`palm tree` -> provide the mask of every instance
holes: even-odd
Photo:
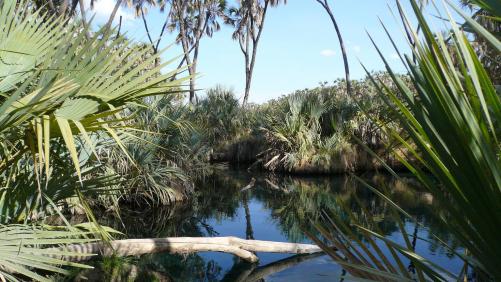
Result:
[[[350,78],[350,73],[348,60],[346,50],[341,32],[333,13],[327,0],[316,0],[324,9],[326,11],[330,18],[334,26],[338,39],[340,47],[342,54],[345,71],[345,76],[347,87],[347,93],[350,97],[352,94],[352,90]]]
[[[160,34],[157,40],[153,41],[148,25],[145,15],[146,13],[145,8],[143,7],[146,3],[147,4],[151,6],[155,6],[158,3],[162,8],[165,4],[164,0],[153,1],[155,0],[136,0],[134,6],[136,11],[136,15],[140,13],[145,29],[145,30],[154,54],[157,54],[160,43],[163,36],[169,19],[167,18],[164,23],[161,29]],[[157,59],[156,64],[160,63]]]
[[[253,72],[259,41],[261,37],[268,8],[276,6],[282,2],[286,3],[286,0],[241,0],[239,7],[234,7],[230,9],[225,17],[225,22],[235,27],[235,30],[233,34],[233,39],[238,41],[241,50],[245,59],[245,71],[246,81],[244,93],[243,106],[247,104],[249,98]]]
[[[144,97],[177,93],[182,80],[170,80],[177,70],[166,74],[159,74],[164,64],[148,69],[159,55],[144,57],[149,49],[135,46],[123,38],[112,39],[105,28],[88,39],[85,35],[87,31],[61,17],[54,17],[49,21],[33,10],[31,5],[15,0],[0,1],[0,19],[9,29],[0,29],[0,130],[0,217],[0,223],[9,225],[0,225],[0,239],[3,247],[0,258],[0,278],[15,281],[12,271],[37,280],[45,280],[31,270],[35,268],[65,273],[58,265],[73,265],[43,255],[52,253],[59,256],[58,250],[38,250],[47,245],[89,241],[81,238],[82,234],[69,227],[73,233],[56,233],[42,228],[11,225],[18,222],[31,222],[46,213],[49,207],[59,209],[67,198],[77,198],[86,211],[89,219],[95,223],[95,218],[86,202],[86,196],[107,191],[117,182],[116,176],[102,175],[95,161],[99,156],[98,149],[106,149],[106,144],[116,144],[127,155],[123,140],[134,132],[127,122],[133,114],[127,105],[141,103]],[[106,235],[103,228],[95,224],[92,233],[97,230]]]
[[[184,53],[184,57],[179,66],[186,62],[190,77],[190,102],[193,103],[195,96],[195,85],[200,42],[201,38],[204,36],[212,37],[213,33],[221,28],[217,18],[222,16],[226,8],[226,1],[222,0],[192,0],[188,1],[182,0],[171,0],[171,5],[168,17],[171,21],[167,28],[171,31],[176,30],[178,34],[176,40],[182,46]]]

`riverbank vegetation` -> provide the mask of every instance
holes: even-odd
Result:
[[[452,273],[419,255],[412,244],[413,238],[406,231],[401,216],[412,218],[392,200],[382,187],[378,189],[366,184],[367,188],[379,193],[391,206],[405,243],[398,244],[383,237],[377,229],[367,227],[373,224],[350,216],[352,228],[343,224],[341,215],[350,211],[325,213],[326,223],[316,226],[332,245],[344,247],[338,248],[344,256],[332,251],[321,241],[313,237],[337,261],[346,265],[348,271],[359,277],[364,277],[374,280],[400,279],[435,280],[459,279],[473,275],[479,280],[500,279],[498,255],[500,245],[495,231],[489,227],[499,225],[499,206],[501,194],[498,133],[497,121],[500,117],[500,99],[492,81],[463,30],[459,28],[450,15],[448,15],[451,31],[445,36],[433,32],[417,2],[411,1],[414,14],[424,37],[419,36],[399,5],[400,15],[404,20],[405,29],[409,31],[410,47],[414,56],[400,57],[408,70],[416,92],[412,91],[395,75],[383,55],[381,57],[399,90],[391,90],[385,82],[371,77],[385,103],[408,135],[409,139],[402,138],[399,132],[382,124],[386,133],[397,138],[399,144],[407,148],[416,159],[417,163],[408,162],[405,158],[399,158],[438,201],[444,212],[436,215],[465,248],[465,254],[456,254],[464,260],[464,267],[461,274]],[[462,15],[477,35],[486,39],[494,50],[501,51],[499,38],[489,32],[481,25],[450,4],[450,6]],[[477,3],[487,13],[500,16],[499,4],[491,3]],[[352,231],[363,236],[376,251],[353,246],[357,236]],[[386,245],[400,269],[389,263],[390,257],[383,254],[375,242],[380,240]],[[398,254],[412,261],[412,269],[404,268]],[[392,35],[388,34],[389,40],[393,41]],[[388,171],[397,176],[388,166]]]
[[[185,227],[201,235],[200,224],[210,236],[211,228],[205,221],[218,197],[230,197],[217,191],[207,194],[197,190],[198,184],[223,166],[230,165],[269,173],[264,186],[281,193],[275,201],[301,203],[301,207],[270,202],[293,239],[310,238],[353,276],[377,280],[398,279],[439,280],[474,275],[483,279],[501,279],[498,267],[501,248],[494,226],[500,226],[501,184],[498,135],[501,112],[499,93],[500,8],[496,1],[465,1],[469,8],[475,10],[473,18],[449,2],[445,9],[453,9],[466,20],[462,27],[449,15],[444,15],[449,31],[432,30],[421,2],[410,0],[415,19],[409,19],[402,6],[398,6],[411,53],[406,55],[394,46],[407,71],[404,75],[395,73],[385,57],[381,56],[386,72],[367,72],[366,78],[358,80],[340,80],[297,91],[259,105],[248,103],[257,47],[268,7],[277,7],[282,1],[241,1],[240,6],[231,8],[221,1],[175,1],[161,4],[161,8],[172,7],[170,18],[185,53],[179,65],[174,60],[163,62],[160,50],[148,31],[149,43],[133,43],[111,25],[114,16],[98,31],[76,12],[81,1],[49,1],[52,5],[31,1],[3,0],[0,6],[0,279],[12,281],[49,279],[53,273],[68,275],[72,267],[88,268],[61,258],[78,254],[65,251],[63,245],[114,239],[123,236],[121,225],[106,227],[96,214],[120,218],[124,213],[153,207],[160,209],[196,199],[197,217],[192,217]],[[466,251],[459,253],[437,234],[434,239],[464,261],[464,273],[453,274],[415,253],[416,234],[410,235],[404,224],[416,218],[401,208],[401,200],[381,182],[355,176],[374,170],[389,172],[399,184],[404,182],[397,172],[403,170],[412,173],[420,184],[409,197],[425,192],[440,208],[435,215]],[[219,29],[219,20],[236,28],[235,36],[246,58],[244,102],[242,106],[233,90],[220,86],[206,90],[205,96],[195,93],[196,64],[201,36],[210,36]],[[369,205],[350,192],[335,197],[327,191],[318,191],[297,180],[284,184],[272,180],[275,174],[350,174],[371,193],[378,194],[385,211],[367,211]],[[377,219],[382,213],[402,235],[405,245],[400,245],[386,238]],[[149,1],[133,2],[147,27],[144,5]],[[77,213],[85,219],[72,225],[66,218]],[[233,201],[221,214],[231,213],[238,203]],[[168,222],[174,216],[163,213],[159,218]],[[247,239],[254,239],[251,225],[246,231]],[[325,7],[335,24],[332,11],[324,1]],[[411,268],[404,267],[404,258],[410,261]],[[165,67],[172,64],[174,69],[166,73]],[[113,14],[123,2],[117,1]]]
[[[227,92],[220,92],[220,89],[214,89],[218,94],[211,93],[200,105],[202,109],[209,104],[218,105],[220,109],[208,109],[201,112],[221,112],[219,116],[220,127],[209,127],[219,131],[224,127],[234,131],[238,130],[240,134],[231,134],[231,139],[222,135],[224,142],[218,142],[214,148],[213,161],[225,161],[236,164],[245,163],[264,170],[303,174],[322,174],[372,170],[380,168],[379,162],[366,152],[360,143],[365,144],[398,168],[396,158],[388,148],[395,141],[384,135],[378,124],[369,118],[364,112],[399,131],[398,124],[392,121],[392,117],[386,114],[383,102],[377,100],[377,89],[368,78],[358,81],[352,81],[351,86],[357,94],[351,97],[346,94],[346,82],[339,80],[330,85],[324,84],[316,88],[301,90],[263,104],[245,108],[239,111],[230,111],[231,105],[236,105],[236,98]],[[375,73],[374,76],[383,81],[387,81],[390,87],[396,90],[396,85],[391,83],[391,77],[386,73]],[[408,76],[399,76],[411,88]],[[234,124],[226,125],[229,121]],[[209,117],[202,117],[206,121]]]

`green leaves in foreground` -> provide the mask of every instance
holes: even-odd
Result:
[[[77,196],[85,190],[90,178],[99,179],[96,175],[89,175],[89,171],[99,159],[97,146],[117,145],[133,164],[123,142],[125,137],[134,135],[134,126],[129,123],[134,114],[129,105],[142,103],[143,97],[179,93],[179,87],[184,79],[170,79],[178,70],[163,74],[159,71],[169,63],[155,64],[161,54],[152,55],[150,48],[129,42],[123,37],[115,38],[110,36],[113,32],[102,30],[87,38],[88,30],[83,30],[77,21],[67,22],[61,18],[48,17],[32,10],[26,1],[5,0],[0,2],[0,26],[9,28],[0,28],[0,187],[0,201],[9,201],[9,213],[13,211],[14,198],[6,199],[2,195],[27,195],[27,198],[15,198],[19,206],[33,207],[46,194]],[[0,218],[20,218],[24,213],[28,218],[32,210],[16,210],[15,214],[1,214]],[[78,183],[68,181],[54,191],[54,183],[65,177],[72,180],[76,174]],[[108,186],[109,179],[103,179]],[[4,205],[0,210],[8,209]]]
[[[397,0],[400,15],[405,25],[412,56],[402,55],[390,34],[388,36],[407,69],[416,90],[409,89],[399,78],[375,44],[388,71],[399,90],[394,92],[383,82],[368,74],[391,112],[406,132],[408,139],[402,138],[399,132],[380,123],[387,134],[399,141],[403,148],[402,154],[396,154],[400,160],[421,182],[443,209],[443,213],[436,214],[443,224],[467,250],[469,257],[462,257],[466,265],[471,266],[478,276],[501,281],[501,244],[497,227],[501,226],[501,162],[499,158],[500,142],[501,102],[493,84],[479,60],[467,36],[449,14],[450,40],[445,40],[442,34],[433,32],[416,0],[410,0],[413,11],[420,28],[415,28]],[[447,280],[444,270],[418,256],[408,243],[411,239],[404,229],[400,228],[407,246],[399,246],[379,235],[377,231],[358,227],[356,232],[369,240],[380,239],[387,245],[391,254],[398,253],[412,262],[416,268],[419,280]],[[342,227],[333,214],[329,224],[335,228],[331,231],[324,229],[324,235],[334,243],[338,234],[349,234],[350,230]],[[471,23],[475,30],[487,38],[494,48],[499,50],[500,42],[479,25]],[[482,1],[482,5],[492,5],[489,10],[500,16],[498,1]],[[377,264],[354,263],[378,269],[381,275],[394,272],[389,269],[379,268]],[[392,205],[395,212],[395,220],[402,225],[397,215],[403,212],[398,206]],[[352,263],[347,255],[342,258]],[[353,236],[347,236],[348,240],[353,240]],[[418,36],[417,30],[421,30],[422,34]],[[354,219],[355,226],[360,224]],[[392,174],[397,175],[388,167]]]
[[[37,281],[51,281],[49,278],[34,270],[45,271],[56,273],[68,274],[68,270],[64,268],[68,266],[86,268],[91,267],[80,264],[66,261],[60,258],[74,256],[85,256],[77,253],[64,251],[64,248],[59,248],[66,244],[85,243],[93,241],[92,239],[85,239],[84,236],[88,234],[84,232],[63,230],[57,231],[52,231],[44,230],[38,227],[32,227],[24,225],[0,225],[0,279],[3,281],[24,281],[18,277],[25,277]]]
[[[48,207],[60,214],[61,206],[70,198],[77,199],[93,225],[92,233],[101,233],[101,238],[108,238],[108,230],[98,225],[86,197],[109,194],[119,181],[115,175],[105,175],[98,164],[100,156],[107,145],[117,145],[127,157],[123,136],[131,136],[134,129],[130,121],[135,114],[129,105],[142,103],[144,96],[177,94],[183,79],[171,79],[178,70],[162,74],[161,69],[171,62],[157,64],[162,52],[153,56],[149,47],[132,43],[123,37],[112,37],[115,33],[107,29],[92,33],[81,26],[77,20],[66,21],[62,18],[48,16],[32,9],[31,1],[3,0],[0,4],[0,223],[27,222],[47,215]],[[40,273],[65,272],[60,266],[76,266],[63,260],[42,256],[50,252],[44,247],[56,247],[60,244],[88,241],[80,239],[83,234],[66,231],[46,231],[25,226],[0,226],[0,279],[16,280],[15,274],[35,280],[46,280]],[[62,255],[59,251],[51,251],[55,255]]]
[[[162,75],[160,70],[171,62],[158,65],[154,64],[161,54],[151,55],[148,47],[131,44],[124,38],[110,38],[111,33],[105,30],[95,33],[92,38],[87,39],[85,30],[75,23],[67,23],[61,18],[46,18],[37,11],[32,11],[25,2],[6,0],[0,7],[1,26],[10,26],[0,30],[0,140],[5,156],[0,163],[0,172],[7,168],[9,162],[16,162],[15,152],[27,148],[33,159],[38,172],[50,177],[51,144],[54,139],[62,140],[72,160],[76,173],[81,178],[81,171],[78,148],[75,139],[79,136],[89,148],[93,148],[92,134],[101,132],[123,149],[121,134],[131,126],[126,124],[132,113],[123,112],[128,104],[140,102],[143,97],[155,95],[165,95],[177,91],[183,79],[170,80],[177,70]],[[14,139],[13,130],[22,130],[23,135],[20,142],[8,142]]]

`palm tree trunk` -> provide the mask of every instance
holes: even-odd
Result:
[[[198,43],[195,44],[197,44],[195,49],[194,52],[192,63],[192,72],[193,74],[190,80],[190,95],[192,91],[195,98],[197,98],[196,102],[198,103],[198,98],[195,93],[196,81],[196,74],[197,68],[198,56],[199,52]]]
[[[248,101],[252,79],[256,56],[257,53],[258,41],[254,41],[256,42],[253,42],[252,54],[250,59],[250,63],[246,74],[246,84],[244,100],[243,105],[246,105]]]
[[[185,27],[184,20],[185,11],[187,6],[187,2],[183,2],[181,7],[177,8],[178,12],[179,26],[181,38],[180,40],[182,45],[185,60],[188,67],[188,71],[190,76],[190,80],[189,87],[190,85],[189,96],[189,102],[193,104],[195,96],[195,90],[194,77],[196,68],[194,66],[191,61],[190,56],[191,49],[190,49]]]
[[[247,104],[249,96],[255,62],[257,53],[257,49],[264,25],[265,20],[268,7],[269,7],[269,0],[266,0],[265,3],[258,27],[258,31],[256,35],[254,33],[254,24],[251,19],[252,28],[250,30],[247,24],[247,39],[246,54],[245,52],[246,58],[246,84],[243,105],[244,106]],[[250,60],[250,64],[249,61],[248,55],[249,47],[249,39],[252,39],[252,52]]]
[[[123,0],[117,0],[113,10],[105,26],[106,33],[107,32],[111,29],[112,23],[121,4]]]
[[[188,43],[186,38],[182,35],[181,43],[182,43],[183,50],[185,54],[184,56],[185,58],[186,63],[188,66],[188,71],[190,76],[190,80],[189,87],[190,85],[189,95],[189,99],[190,103],[193,103],[195,95],[195,88],[193,79],[194,77],[194,68],[190,58],[189,52],[189,48]],[[183,31],[180,32],[183,34]]]
[[[61,3],[59,7],[59,15],[65,16],[68,6],[68,0],[65,0],[61,1]]]
[[[147,22],[145,17],[144,10],[141,6],[140,12],[141,10],[141,16],[146,33],[149,40],[154,53],[155,54],[157,54],[157,50],[155,46],[156,46],[152,39]]]
[[[252,78],[252,71],[250,68],[246,68],[246,81],[244,93],[244,97],[242,105],[244,106],[248,103],[248,99],[249,97],[251,84]]]
[[[246,30],[245,53],[244,51],[245,59],[245,71],[246,83],[244,93],[244,97],[242,105],[244,108],[248,101],[249,96],[252,77],[252,70],[250,62],[249,53],[250,44],[251,36],[251,32],[249,27],[247,24]]]
[[[79,5],[80,9],[80,11],[82,19],[82,23],[84,27],[85,31],[85,36],[86,34],[87,39],[90,39],[90,31],[86,21],[87,19],[85,10],[85,6],[83,0],[78,0]]]
[[[328,14],[334,26],[338,39],[343,59],[345,72],[345,76],[347,88],[347,94],[352,97],[352,91],[350,77],[350,73],[349,66],[346,49],[344,43],[339,27],[331,9],[327,1],[328,0],[316,0],[325,10]]]

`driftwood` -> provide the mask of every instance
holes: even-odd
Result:
[[[255,240],[246,240],[235,237],[172,237],[170,238],[142,239],[116,240],[107,244],[102,242],[70,245],[65,247],[64,250],[87,255],[65,257],[64,259],[75,261],[84,261],[93,258],[87,254],[98,254],[104,256],[109,256],[113,255],[122,256],[133,256],[147,254],[164,252],[173,253],[189,253],[210,251],[230,253],[248,262],[257,262],[258,258],[253,252],[289,253],[294,254],[309,254],[323,252],[317,245]]]

